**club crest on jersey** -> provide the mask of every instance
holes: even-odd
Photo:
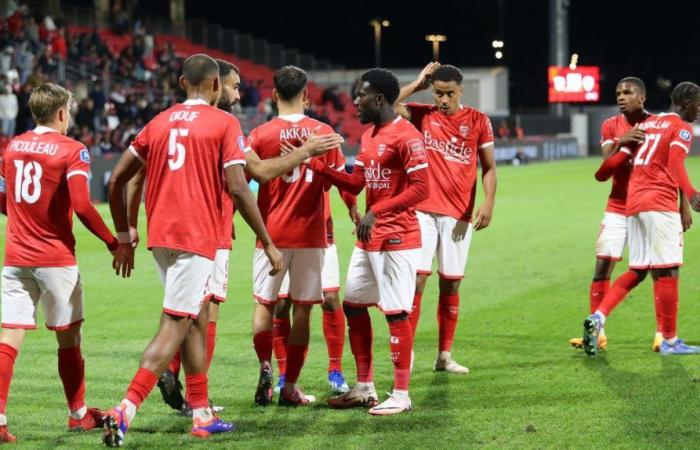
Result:
[[[386,150],[386,145],[384,144],[380,144],[377,149],[377,153],[380,158],[385,152]]]
[[[86,163],[90,163],[90,155],[87,149],[82,149],[80,152],[80,160]]]
[[[411,159],[418,158],[425,158],[425,154],[423,142],[421,139],[415,139],[407,142],[407,147],[408,147]]]
[[[691,135],[689,131],[687,130],[681,130],[679,134],[680,138],[684,140],[689,142],[691,139]]]
[[[470,128],[467,125],[463,124],[459,126],[459,131],[460,135],[464,138],[467,138],[469,133]]]

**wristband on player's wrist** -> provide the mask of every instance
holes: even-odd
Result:
[[[130,244],[131,242],[131,237],[129,231],[124,231],[126,232],[118,232],[117,235],[117,239],[119,244]]]

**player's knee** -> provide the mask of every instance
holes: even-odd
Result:
[[[679,267],[670,267],[672,268],[651,269],[652,280],[656,280],[660,278],[668,278],[666,277],[678,278],[679,274]]]
[[[615,262],[609,259],[598,258],[596,261],[596,265],[594,273],[594,281],[603,281],[609,279],[611,273],[615,266]]]
[[[421,295],[423,291],[427,282],[428,275],[424,274],[417,274],[416,279],[416,288],[415,292]]]
[[[461,281],[460,279],[450,279],[440,278],[439,289],[441,294],[446,295],[454,295],[458,294]]]
[[[324,294],[324,302],[322,305],[322,310],[329,312],[333,312],[337,310],[340,306],[339,296],[337,292],[328,292]]]
[[[632,269],[632,270],[637,276],[637,284],[641,283],[646,277],[648,273],[648,270],[646,270]],[[652,277],[654,277],[654,271],[652,271]]]
[[[387,314],[386,317],[387,322],[391,323],[392,322],[397,322],[405,320],[408,320],[409,314],[405,311],[395,314]]]
[[[274,318],[289,318],[289,316],[292,304],[289,298],[280,298],[278,302],[275,304],[273,314]]]
[[[356,317],[363,314],[367,314],[368,313],[366,309],[367,308],[360,308],[351,306],[344,302],[342,307],[344,313],[347,318],[354,317]]]

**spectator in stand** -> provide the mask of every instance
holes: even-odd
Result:
[[[31,45],[28,40],[20,45],[16,57],[16,63],[19,75],[19,83],[22,85],[26,83],[33,70],[35,62],[34,55],[31,50]]]
[[[245,84],[243,95],[241,101],[241,106],[248,108],[253,108],[257,107],[261,100],[261,96],[259,88],[262,84],[262,80],[256,80]]]
[[[2,94],[0,94],[0,132],[5,136],[10,137],[14,136],[15,130],[15,122],[18,112],[18,103],[17,98],[9,84],[6,84],[3,89]]]
[[[497,137],[501,139],[508,139],[511,135],[511,131],[508,125],[506,120],[501,120],[500,124],[497,130]]]
[[[344,105],[340,98],[337,86],[333,85],[327,88],[323,91],[322,96],[321,102],[323,106],[326,106],[329,101],[336,112],[340,112],[344,111]]]
[[[61,25],[51,37],[50,47],[52,51],[52,55],[56,61],[57,67],[58,80],[60,84],[65,83],[65,73],[66,61],[68,57],[68,48],[66,40],[66,30],[62,23]]]

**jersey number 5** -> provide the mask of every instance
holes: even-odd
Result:
[[[169,168],[174,171],[177,170],[184,165],[186,149],[183,143],[177,142],[177,137],[187,137],[189,134],[189,129],[185,128],[174,128],[170,129],[168,150],[169,159],[168,160]]]
[[[30,161],[26,163],[21,160],[15,160],[16,175],[15,180],[15,202],[20,203],[23,201],[30,204],[36,203],[41,195],[41,177],[43,173],[43,169],[39,163]],[[33,187],[31,195],[30,193],[30,187]]]
[[[655,152],[660,140],[662,134],[649,134],[645,136],[645,140],[643,144],[639,149],[634,160],[634,165],[643,165],[645,166],[649,164],[653,155]]]

